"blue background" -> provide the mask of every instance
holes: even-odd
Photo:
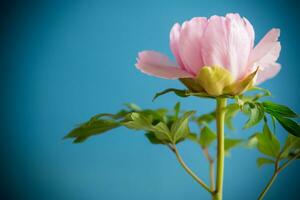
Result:
[[[183,88],[178,81],[163,80],[142,74],[133,66],[138,52],[145,49],[154,49],[172,56],[169,47],[169,30],[175,22],[182,22],[195,16],[223,15],[229,12],[237,12],[249,19],[255,27],[256,35],[256,42],[272,27],[281,28],[282,51],[279,61],[283,65],[279,76],[261,85],[274,93],[273,100],[288,105],[300,113],[299,100],[299,41],[300,36],[299,21],[299,6],[285,1],[186,1],[44,1],[12,2],[1,3],[1,80],[1,103],[2,107],[1,125],[1,147],[2,199],[61,200],[105,199],[109,200],[122,199],[140,200],[165,199],[181,200],[186,199],[209,199],[209,195],[192,180],[179,165],[169,150],[161,146],[150,145],[141,132],[133,132],[123,128],[116,129],[107,134],[92,138],[83,144],[74,145],[68,140],[62,140],[63,136],[77,124],[100,112],[116,112],[124,102],[134,102],[144,108],[172,107],[177,101],[181,101],[184,109],[197,109],[201,114],[210,111],[215,107],[213,101],[192,98],[182,99],[170,94],[162,97],[154,102],[150,102],[155,92],[171,87]],[[240,149],[233,151],[226,161],[225,185],[224,192],[225,199],[256,199],[274,170],[271,166],[257,168],[255,161],[259,154],[256,150]],[[295,162],[280,175],[265,199],[295,199],[299,196],[300,162]],[[197,145],[187,142],[179,146],[186,162],[207,182],[208,166]],[[240,128],[246,119],[241,116],[236,121],[240,129],[230,134],[234,137],[247,137],[261,127],[242,132]],[[283,139],[286,133],[279,128],[277,135]]]

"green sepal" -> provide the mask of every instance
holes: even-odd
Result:
[[[187,97],[192,96],[196,97],[209,98],[215,98],[215,97],[208,94],[204,92],[193,92],[189,90],[182,90],[173,88],[169,88],[157,93],[156,93],[152,100],[154,101],[155,100],[159,97],[168,93],[173,93],[180,97]],[[222,95],[225,97],[227,97],[231,98],[233,97],[226,95]]]
[[[173,88],[169,88],[167,89],[166,89],[160,92],[156,93],[152,100],[153,101],[157,99],[159,97],[165,94],[172,92],[176,94],[177,96],[182,97],[187,97],[191,95],[189,95],[187,90],[182,90]]]
[[[258,67],[256,70],[247,76],[247,77],[240,81],[238,81],[224,88],[224,94],[236,95],[241,94],[249,89],[253,86],[255,81],[255,77],[258,71]]]
[[[225,94],[231,94],[230,92],[226,92],[225,88],[228,86],[232,85],[234,83],[234,79],[231,73],[227,69],[223,67],[213,66],[203,66],[197,74],[196,81],[207,93],[208,94],[212,96],[219,96]]]

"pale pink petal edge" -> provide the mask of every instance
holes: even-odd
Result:
[[[278,43],[278,39],[280,35],[280,29],[274,28],[273,28],[265,35],[255,47],[252,51],[249,60],[249,65],[251,65],[259,60],[267,54],[268,54],[268,52],[272,50],[274,46]]]
[[[143,51],[138,54],[137,62],[135,65],[140,71],[144,73],[149,75],[167,79],[192,78],[194,76],[193,75],[179,68],[176,64],[169,60],[167,56],[155,51]]]
[[[258,74],[256,78],[256,82],[255,85],[261,84],[263,82],[274,77],[278,74],[281,69],[281,65],[278,63],[274,63],[268,67],[264,68],[263,70],[258,72]]]

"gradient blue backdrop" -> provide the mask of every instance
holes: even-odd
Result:
[[[135,102],[145,108],[170,107],[180,100],[184,109],[196,109],[203,113],[213,109],[214,101],[193,99],[181,99],[171,94],[160,98],[155,103],[151,102],[154,92],[170,87],[183,88],[177,81],[164,80],[144,75],[134,68],[134,64],[138,52],[145,49],[155,49],[171,55],[169,48],[169,31],[174,22],[182,22],[195,16],[223,15],[229,12],[237,12],[249,19],[255,27],[256,35],[256,42],[272,27],[281,28],[282,53],[279,60],[282,65],[282,70],[278,76],[262,85],[274,93],[274,101],[287,104],[300,113],[299,100],[299,41],[300,36],[299,21],[299,6],[285,1],[264,1],[260,0],[238,1],[139,1],[48,1],[9,2],[1,3],[1,106],[2,104],[1,129],[1,187],[3,199],[58,200],[79,200],[88,199],[119,200],[123,199],[140,200],[155,200],[209,199],[209,195],[202,189],[180,168],[174,156],[165,147],[150,145],[141,132],[133,132],[121,127],[107,134],[92,138],[85,143],[75,145],[61,138],[74,126],[99,112],[115,112],[126,102]],[[269,178],[273,169],[269,166],[257,169],[255,161],[259,154],[256,150],[241,149],[233,151],[226,161],[225,187],[224,194],[226,199],[238,199],[251,200],[255,199]],[[290,167],[283,171],[265,199],[295,199],[299,198],[300,163],[293,163]],[[195,171],[208,182],[207,163],[196,145],[188,143],[180,145],[183,156]],[[232,133],[233,137],[246,137],[260,127],[245,132],[239,131]],[[239,128],[246,119],[242,117],[236,120]],[[286,135],[280,128],[277,134],[282,138]]]

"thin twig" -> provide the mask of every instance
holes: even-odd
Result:
[[[177,159],[181,165],[189,175],[193,178],[206,190],[210,193],[212,194],[214,192],[208,187],[210,186],[208,186],[187,166],[180,155],[178,150],[175,144],[173,146],[172,144],[172,149],[174,149],[174,153],[175,153]]]
[[[208,148],[203,148],[205,149],[202,149],[206,158],[207,159],[209,163],[209,167],[210,181],[211,190],[213,191],[215,190],[214,175],[214,161],[212,157],[211,157],[209,153]]]
[[[291,163],[300,156],[300,153],[297,154],[292,158],[287,161],[280,167],[279,168],[279,163],[281,155],[280,157],[279,155],[275,162],[274,172],[271,178],[266,186],[260,195],[258,199],[258,200],[262,200],[267,192],[270,188],[274,182],[279,173],[284,169]]]
[[[168,143],[166,144],[171,151],[175,153],[175,151],[172,145]]]
[[[278,172],[280,172],[284,169],[292,162],[297,159],[300,155],[300,152],[297,154],[291,159],[286,162],[279,168],[278,167]]]

